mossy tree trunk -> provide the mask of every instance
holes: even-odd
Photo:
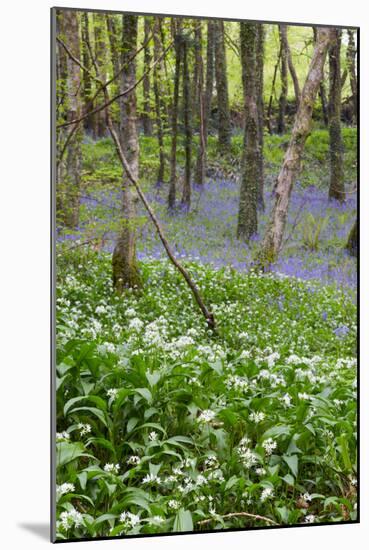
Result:
[[[124,171],[122,181],[122,223],[119,235],[114,250],[112,259],[113,277],[113,283],[116,290],[120,293],[125,289],[140,286],[140,279],[136,256],[136,205],[137,197],[131,182]],[[119,138],[120,144],[128,163],[131,172],[137,180],[139,173],[139,146],[137,128],[136,95],[135,90],[120,98],[120,119]],[[136,60],[132,58],[137,46],[137,16],[129,15],[123,15],[122,52],[121,62],[122,70],[120,84],[122,92],[132,87],[136,79]]]
[[[185,168],[181,203],[184,210],[189,212],[191,205],[191,161],[192,145],[191,102],[191,89],[189,75],[189,40],[187,36],[184,36],[183,45],[183,110],[184,122],[185,144]]]
[[[108,33],[108,37],[110,46],[111,59],[114,75],[118,75],[120,71],[121,67],[121,57],[120,50],[121,36],[119,32],[116,24],[116,20],[115,16],[110,15],[106,15],[106,21]],[[110,84],[112,91],[114,95],[120,92],[120,78],[118,78]],[[119,134],[119,124],[120,116],[119,103],[118,105],[118,116],[114,119],[114,124]]]
[[[83,81],[82,82],[83,106],[85,112],[89,112],[93,109],[92,92],[92,81],[90,73],[92,66],[90,53],[87,46],[90,42],[89,34],[90,30],[89,19],[87,11],[81,14],[81,32],[82,38],[81,43],[83,65],[89,70],[82,72]],[[88,133],[92,133],[93,127],[93,116],[89,116],[84,121],[84,128]]]
[[[328,105],[326,93],[325,82],[325,76],[323,72],[323,77],[319,87],[319,95],[321,103],[322,115],[323,121],[325,126],[328,127],[329,122],[328,115]],[[317,28],[313,27],[314,44],[316,43],[317,35]]]
[[[258,156],[257,163],[258,171],[257,175],[258,187],[258,208],[263,211],[265,207],[264,200],[264,164],[263,159],[264,137],[264,76],[264,53],[265,31],[263,24],[259,24],[256,29],[257,33],[256,40],[256,95],[258,119]]]
[[[231,141],[231,128],[229,104],[227,66],[224,36],[224,22],[216,20],[214,24],[215,61],[215,69],[217,96],[218,118],[218,134],[219,148],[221,153],[230,151]]]
[[[350,231],[346,245],[346,248],[351,256],[357,257],[358,249],[358,240],[357,221],[357,217]]]
[[[263,241],[259,257],[261,265],[265,267],[276,260],[280,251],[287,219],[289,201],[293,186],[301,167],[301,159],[306,139],[310,132],[313,108],[320,83],[323,77],[323,69],[328,49],[334,37],[334,28],[320,27],[317,33],[317,38],[307,77],[302,92],[300,104],[295,120],[289,145],[284,158],[282,166],[275,185],[275,200],[270,219]]]
[[[207,144],[207,140],[209,125],[210,125],[212,101],[214,85],[214,74],[215,70],[214,63],[215,48],[214,41],[214,21],[207,21],[207,39],[206,62],[206,72],[205,95],[205,118],[204,116],[206,130],[205,135],[206,144]]]
[[[151,64],[151,47],[149,43],[147,43],[149,39],[151,31],[151,21],[149,17],[145,15],[144,20],[144,40],[145,44],[144,51],[144,69],[143,90],[143,114],[142,118],[144,135],[147,136],[152,136],[152,121],[151,116],[150,93],[151,89],[149,68]]]
[[[329,198],[344,202],[345,196],[343,162],[343,142],[341,132],[341,66],[340,62],[341,42],[341,30],[334,28],[334,39],[329,50],[329,103],[328,107],[329,123],[330,153],[330,173]]]
[[[178,20],[175,24],[174,34],[175,50],[175,65],[174,86],[172,112],[171,132],[172,134],[170,163],[170,179],[168,199],[168,209],[174,211],[176,200],[177,166],[177,144],[178,122],[178,110],[181,62],[183,43],[183,39],[181,32],[182,21]]]
[[[57,214],[59,221],[69,228],[75,228],[79,222],[80,185],[81,181],[81,144],[83,133],[80,126],[73,134],[66,150],[66,154],[59,164],[57,184],[59,198],[57,202],[58,209]],[[81,116],[81,92],[82,78],[80,68],[69,56],[64,56],[61,69],[65,80],[63,84],[66,108],[64,115],[66,123]],[[77,12],[71,11],[62,11],[58,16],[60,35],[72,54],[78,59],[80,59],[79,24]],[[67,139],[65,132],[60,133]]]
[[[164,91],[162,86],[163,74],[161,61],[159,63],[161,45],[160,36],[160,18],[156,17],[154,21],[154,61],[155,65],[153,77],[153,82],[155,101],[156,128],[159,150],[159,165],[157,177],[157,185],[161,185],[164,180],[165,168],[164,137],[164,132],[163,117],[164,113],[163,96]]]
[[[245,124],[244,137],[244,149],[242,163],[242,176],[240,192],[237,233],[237,238],[244,240],[246,243],[257,231],[257,203],[259,182],[258,177],[260,176],[258,163],[260,151],[259,149],[258,118],[256,75],[257,71],[256,64],[257,25],[241,22],[240,27],[241,60],[243,76]]]
[[[278,120],[277,130],[279,134],[283,134],[286,130],[285,123],[286,107],[287,103],[288,87],[288,52],[287,33],[287,29],[286,25],[279,25],[279,32],[281,48],[281,68],[280,72],[281,80],[281,91],[279,99],[279,103]]]
[[[196,21],[195,26],[195,63],[197,67],[196,76],[197,79],[195,89],[197,100],[195,104],[197,111],[196,125],[198,129],[199,143],[194,179],[197,184],[201,185],[205,182],[206,162],[206,135],[207,131],[206,127],[205,102],[206,103],[204,85],[204,73],[202,51],[202,30],[201,21]]]
[[[106,79],[107,52],[106,51],[106,19],[104,15],[100,13],[93,13],[94,44],[94,53],[95,59],[99,59],[101,75],[104,80]],[[104,112],[101,110],[94,115],[93,119],[94,123],[93,128],[93,134],[95,139],[105,137],[106,133],[106,126]]]

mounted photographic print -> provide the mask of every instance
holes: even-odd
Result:
[[[52,8],[52,427],[52,541],[68,541],[358,522],[357,406],[358,106],[358,28],[179,16]]]

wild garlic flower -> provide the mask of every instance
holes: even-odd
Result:
[[[208,423],[212,421],[215,418],[216,414],[216,413],[209,409],[202,411],[198,418],[198,422],[203,423]]]
[[[67,441],[70,439],[70,435],[68,432],[64,431],[62,432],[57,432],[56,435],[56,442]]]
[[[81,436],[83,436],[91,432],[91,425],[87,423],[79,423],[78,425],[78,429],[80,433]]]
[[[161,484],[161,478],[158,476],[154,474],[150,473],[151,474],[148,474],[143,478],[142,483],[147,484],[151,483],[156,484]]]
[[[265,413],[261,412],[252,412],[249,416],[250,420],[256,423],[258,423],[262,422],[265,418]]]
[[[173,499],[172,499],[168,501],[168,507],[173,510],[178,510],[180,506],[180,504],[177,500]]]
[[[306,516],[304,520],[305,523],[314,523],[315,521],[315,516],[314,514],[310,514]]]
[[[58,500],[62,495],[70,493],[72,493],[75,491],[75,487],[74,484],[70,483],[64,483],[60,485],[57,485],[56,490],[56,496]]]
[[[111,388],[107,390],[107,393],[108,397],[112,399],[113,402],[116,398],[118,393],[118,389],[116,388]]]
[[[263,489],[263,490],[260,497],[261,502],[263,502],[268,499],[272,498],[274,495],[273,489],[269,487],[267,487]]]
[[[131,455],[127,460],[127,464],[132,465],[136,465],[140,464],[141,460],[139,456],[135,455]]]
[[[104,468],[103,468],[106,473],[109,473],[118,474],[120,467],[120,465],[118,464],[108,463],[104,465]]]
[[[150,432],[148,437],[151,442],[157,441],[158,439],[158,433],[156,431],[152,431]]]
[[[74,507],[73,509],[72,509],[68,511],[63,511],[60,515],[60,520],[59,525],[65,530],[67,530],[73,527],[77,527],[81,525],[83,521],[83,519],[82,514],[78,512]]]
[[[137,515],[133,514],[129,512],[122,512],[120,516],[120,522],[124,524],[125,524],[126,528],[132,528],[140,522],[140,517]]]
[[[308,503],[311,502],[312,498],[310,494],[307,492],[305,492],[301,497],[304,501]]]
[[[270,456],[272,453],[277,447],[277,442],[276,442],[271,438],[267,438],[269,439],[264,440],[262,444],[262,446],[264,449],[267,456]]]

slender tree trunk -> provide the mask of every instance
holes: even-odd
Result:
[[[338,200],[342,203],[345,199],[344,177],[343,164],[343,142],[341,132],[341,68],[340,63],[341,41],[341,31],[338,29],[334,29],[334,40],[331,45],[329,51],[329,111],[329,126],[330,148],[330,175],[329,198]]]
[[[92,65],[90,55],[87,46],[89,42],[89,20],[87,12],[83,12],[81,18],[81,29],[82,39],[81,43],[82,53],[82,62],[85,67],[90,70]],[[91,77],[88,71],[82,71],[83,80],[82,82],[83,86],[82,90],[83,96],[83,103],[84,111],[88,112],[93,109],[92,94],[92,84]],[[93,126],[93,116],[85,118],[84,123],[84,129],[88,132],[92,132]]]
[[[268,104],[267,117],[267,123],[269,134],[272,134],[273,132],[272,115],[273,97],[275,93],[275,87],[277,74],[280,63],[281,57],[281,45],[280,47],[277,60],[274,69],[272,81],[271,91]]]
[[[118,74],[121,68],[120,42],[116,25],[115,15],[106,15],[106,21],[108,32],[112,64],[114,75]],[[120,80],[118,79],[111,84],[115,94],[120,90]],[[113,122],[119,133],[120,111],[118,114],[118,121]]]
[[[132,184],[125,172],[122,181],[122,226],[114,250],[112,259],[113,279],[114,288],[121,294],[125,288],[140,287],[140,277],[137,264],[136,253],[136,198]],[[121,97],[120,104],[121,121],[119,135],[120,145],[129,165],[130,170],[136,179],[138,178],[139,166],[139,146],[137,130],[136,95],[134,90],[128,94]],[[122,52],[121,63],[122,68],[121,79],[121,92],[129,89],[134,83],[136,79],[136,61],[131,59],[137,47],[137,16],[123,14]]]
[[[207,21],[207,44],[206,67],[206,81],[205,104],[205,139],[207,144],[208,131],[210,123],[211,117],[211,109],[213,93],[214,83],[214,57],[215,53],[214,36],[214,21]]]
[[[264,267],[276,260],[281,248],[287,217],[289,200],[293,186],[301,166],[301,159],[306,139],[310,131],[314,103],[323,75],[323,69],[328,49],[333,38],[333,29],[325,27],[320,27],[317,33],[317,39],[309,69],[301,97],[300,106],[296,116],[291,138],[275,187],[275,201],[271,216],[262,245],[260,256],[261,263]]]
[[[191,115],[191,105],[189,72],[188,61],[188,54],[189,46],[187,37],[184,38],[183,45],[183,105],[184,121],[185,143],[185,171],[184,176],[182,198],[181,202],[184,210],[189,211],[191,204],[191,160],[192,138]]]
[[[285,124],[285,118],[287,101],[288,89],[288,52],[287,33],[287,29],[286,25],[279,25],[279,31],[281,47],[281,91],[279,101],[278,126],[278,133],[281,134],[285,133],[286,129]]]
[[[356,62],[355,60],[356,56],[356,52],[354,32],[353,30],[348,30],[347,62],[347,67],[350,79],[350,82],[353,100],[354,112],[354,118],[356,121],[357,115],[357,87],[356,68],[355,70]]]
[[[151,136],[152,134],[151,105],[150,107],[150,79],[149,68],[151,64],[151,46],[147,42],[149,38],[151,30],[151,22],[148,16],[144,16],[144,40],[145,44],[144,53],[144,72],[145,76],[143,80],[143,125],[144,136]]]
[[[201,185],[205,182],[206,162],[206,140],[205,101],[204,78],[204,74],[202,52],[202,34],[201,21],[197,21],[195,25],[195,51],[197,71],[197,84],[195,89],[197,96],[196,109],[197,107],[197,118],[196,123],[199,130],[199,145],[196,163],[196,167],[194,179],[197,184]]]
[[[231,140],[231,127],[229,106],[228,85],[226,55],[224,39],[224,21],[214,21],[215,60],[215,70],[218,106],[218,136],[220,151],[222,152],[226,152],[230,150]]]
[[[95,59],[99,60],[101,68],[101,74],[103,79],[106,80],[106,46],[104,33],[105,27],[105,17],[100,13],[93,13],[94,27],[95,49],[94,53]],[[100,111],[94,115],[94,135],[95,139],[100,138],[105,136],[105,125],[104,112]]]
[[[357,217],[350,231],[346,245],[345,249],[346,248],[351,256],[357,257],[358,247],[358,242],[357,221]]]
[[[165,166],[164,141],[163,118],[163,111],[162,98],[163,92],[161,84],[162,78],[161,63],[156,63],[154,70],[153,80],[154,82],[155,109],[156,113],[156,127],[159,150],[159,165],[157,179],[157,185],[161,185],[164,180]],[[157,62],[160,56],[160,25],[159,18],[156,17],[154,23],[154,62]]]
[[[258,188],[258,206],[260,210],[264,211],[264,165],[263,158],[264,136],[264,67],[264,50],[265,32],[263,24],[257,25],[256,48],[256,95],[258,119],[258,153],[257,164],[258,170],[257,174]]]
[[[323,78],[320,84],[319,89],[319,93],[321,104],[323,121],[325,126],[328,127],[329,122],[328,117],[328,105],[324,81],[324,72],[323,74]],[[316,43],[317,35],[317,28],[313,26],[314,43]]]
[[[69,228],[74,228],[78,225],[79,219],[80,188],[81,178],[81,143],[83,135],[81,128],[78,128],[69,143],[66,151],[65,164],[62,160],[59,175],[63,177],[60,183],[59,219]],[[81,85],[82,81],[80,68],[67,55],[64,68],[66,79],[65,91],[66,95],[66,112],[65,114],[66,122],[73,120],[81,115]],[[76,58],[80,59],[79,27],[77,13],[73,11],[66,11],[61,13],[59,17],[60,31],[71,52]]]
[[[257,177],[260,177],[258,164],[259,156],[258,115],[257,99],[256,76],[257,71],[256,64],[257,25],[248,23],[240,23],[241,62],[243,73],[244,100],[245,122],[244,145],[243,163],[238,216],[237,237],[247,242],[257,231],[257,203],[259,182]]]
[[[172,211],[175,207],[176,199],[176,186],[177,178],[176,169],[177,165],[176,161],[177,155],[177,143],[178,121],[178,113],[179,91],[182,47],[183,38],[181,35],[181,20],[178,20],[174,38],[175,42],[175,64],[174,87],[174,93],[172,111],[172,126],[171,130],[172,136],[170,166],[170,182],[168,198],[168,209]]]
[[[295,95],[296,107],[296,111],[298,110],[301,94],[300,87],[297,74],[294,66],[291,52],[290,47],[288,41],[287,28],[288,30],[287,26],[283,26],[285,27],[285,41],[287,48],[287,54],[288,66],[289,70],[293,83]]]

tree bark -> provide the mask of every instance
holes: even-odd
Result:
[[[228,87],[227,70],[226,55],[224,39],[224,22],[218,20],[214,22],[215,62],[215,69],[218,109],[218,137],[220,152],[227,152],[230,150],[231,140],[231,127],[229,106]]]
[[[258,192],[258,208],[263,211],[265,210],[264,197],[264,165],[263,158],[264,136],[264,66],[264,52],[265,32],[263,24],[257,24],[256,49],[256,96],[258,120],[258,147],[257,170]]]
[[[178,20],[177,27],[175,30],[174,42],[175,40],[175,65],[174,86],[174,90],[172,112],[172,121],[171,128],[172,136],[170,166],[170,181],[168,199],[168,209],[172,211],[175,207],[176,199],[176,191],[177,173],[176,175],[177,164],[176,160],[177,156],[177,143],[178,121],[178,111],[179,93],[180,75],[183,40],[181,33],[181,20]]]
[[[197,21],[195,25],[195,57],[197,69],[197,81],[195,89],[197,96],[196,109],[197,107],[197,118],[196,123],[198,128],[199,138],[199,147],[196,162],[196,166],[194,178],[195,182],[199,185],[204,185],[206,168],[206,142],[205,101],[204,78],[204,74],[202,52],[202,34],[201,21]]]
[[[287,27],[286,25],[285,30],[285,40],[287,48],[287,54],[288,66],[289,70],[293,83],[295,95],[296,107],[296,111],[298,110],[301,94],[300,87],[297,74],[294,66],[291,52],[290,47],[288,42]]]
[[[277,60],[274,69],[272,81],[271,91],[268,104],[267,117],[267,123],[269,134],[273,134],[272,114],[273,98],[275,91],[275,87],[277,74],[280,63],[281,57],[281,44],[280,47]]]
[[[215,53],[214,36],[214,21],[207,21],[207,44],[206,67],[206,80],[205,103],[205,139],[207,144],[208,131],[210,123],[211,117],[211,109],[214,85],[214,57]]]
[[[106,46],[104,29],[105,31],[105,17],[100,13],[93,13],[94,28],[94,32],[95,52],[94,50],[95,59],[99,60],[101,68],[101,75],[105,82],[106,79]],[[95,139],[105,137],[105,127],[104,112],[100,111],[94,115],[94,122],[93,133]]]
[[[240,23],[241,60],[243,75],[244,101],[245,122],[243,164],[242,169],[242,178],[240,192],[237,234],[237,238],[248,242],[250,238],[257,232],[257,203],[259,182],[258,179],[260,177],[258,164],[260,152],[260,147],[258,131],[258,117],[256,75],[257,71],[256,60],[257,25],[248,23]]]
[[[155,107],[156,117],[156,127],[159,150],[159,165],[157,179],[157,185],[161,185],[164,181],[165,165],[164,142],[163,117],[163,105],[162,100],[163,90],[161,85],[162,81],[162,76],[161,63],[156,63],[154,70],[153,80],[154,84]],[[154,62],[159,61],[161,44],[160,41],[160,21],[158,17],[156,17],[154,23]]]
[[[285,118],[287,101],[288,89],[288,52],[287,33],[287,29],[286,25],[279,25],[279,31],[281,47],[281,91],[279,101],[278,126],[278,133],[281,134],[285,133],[286,130],[285,125]]]
[[[280,251],[287,219],[289,200],[293,186],[301,166],[301,158],[307,136],[310,132],[313,108],[315,100],[323,74],[324,65],[328,49],[333,39],[333,29],[325,27],[320,27],[317,33],[317,39],[308,73],[302,92],[300,106],[296,116],[290,142],[284,158],[283,164],[275,185],[275,201],[268,226],[263,241],[259,258],[262,266],[265,267],[276,260]]]
[[[132,288],[140,286],[141,282],[136,257],[136,197],[130,180],[124,171],[122,181],[122,225],[113,253],[112,261],[113,281],[114,287],[118,293],[122,293],[125,288]],[[139,146],[137,128],[136,97],[135,91],[131,92],[120,99],[120,110],[121,118],[119,132],[119,139],[121,147],[133,176],[137,179],[139,175]],[[137,16],[123,15],[122,52],[121,62],[122,70],[120,84],[122,92],[128,89],[134,84],[136,78],[136,60],[131,58],[137,47],[137,31],[138,21]]]
[[[142,116],[143,124],[143,130],[145,136],[151,136],[152,134],[151,105],[150,107],[150,75],[148,70],[151,64],[151,46],[147,43],[151,30],[151,22],[148,16],[144,16],[144,40],[145,44],[144,53],[144,72],[145,76],[143,80],[143,118]]]
[[[58,217],[60,221],[70,228],[74,228],[78,225],[79,219],[80,188],[81,178],[81,142],[83,137],[81,128],[78,128],[74,133],[68,144],[66,152],[65,161],[61,161],[59,172],[59,194],[60,198],[57,202],[59,207]],[[81,113],[81,72],[79,67],[71,60],[69,56],[64,57],[64,65],[63,69],[66,80],[65,85],[65,99],[66,107],[65,118],[67,122],[79,117]],[[67,10],[60,13],[58,17],[60,33],[65,39],[72,54],[79,59],[80,55],[79,28],[77,12]]]
[[[351,256],[357,257],[358,249],[358,242],[357,221],[357,217],[350,231],[346,245],[345,249],[346,248]]]
[[[90,56],[87,45],[89,42],[89,20],[87,12],[83,12],[81,18],[81,31],[82,37],[81,44],[83,65],[90,70],[92,65]],[[91,77],[88,71],[83,71],[82,76],[83,76],[82,87],[84,112],[88,112],[93,109],[92,92],[92,82]],[[93,116],[85,118],[84,123],[84,128],[87,132],[91,133],[93,129]]]
[[[341,66],[340,62],[341,44],[341,31],[338,29],[334,29],[334,39],[329,49],[329,110],[328,108],[329,122],[330,152],[330,172],[329,199],[334,199],[343,202],[345,199],[344,174],[343,167],[343,142],[341,132]]]
[[[324,81],[324,74],[323,72],[323,77],[319,87],[319,94],[321,102],[322,113],[323,121],[325,126],[328,127],[329,122],[328,117],[328,105]],[[314,43],[316,43],[317,35],[317,28],[313,26]]]
[[[184,121],[185,143],[185,171],[184,176],[182,198],[181,203],[184,210],[189,212],[191,204],[191,161],[192,139],[191,114],[191,105],[189,72],[188,61],[188,54],[189,46],[187,37],[185,37],[183,43],[183,105]]]

